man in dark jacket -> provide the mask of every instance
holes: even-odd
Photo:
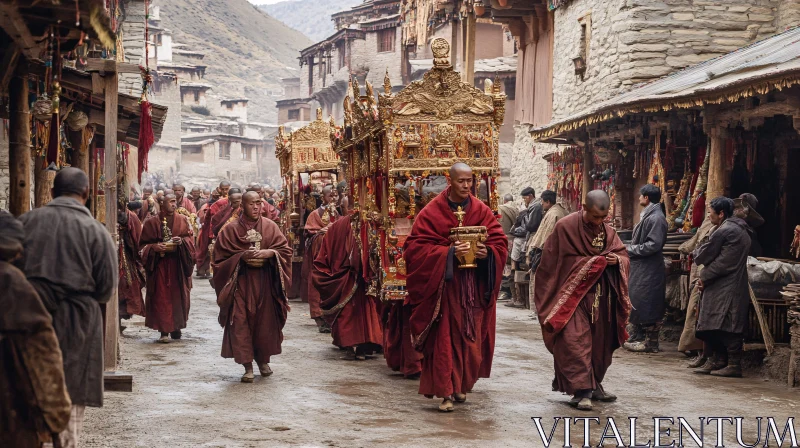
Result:
[[[514,272],[514,284],[517,298],[505,306],[519,308],[530,308],[528,285],[529,281],[529,267],[525,264],[527,242],[530,236],[536,233],[542,221],[543,213],[541,200],[535,200],[535,190],[531,187],[526,187],[521,193],[527,209],[520,212],[516,225],[511,232],[515,236],[511,255]]]
[[[77,446],[86,406],[101,407],[103,402],[103,321],[100,304],[108,302],[117,287],[119,277],[116,248],[108,232],[91,214],[85,206],[89,193],[89,179],[83,171],[69,167],[61,170],[55,177],[52,192],[54,199],[45,206],[28,212],[20,218],[26,230],[25,247],[26,254],[24,272],[53,318],[53,325],[63,356],[65,382],[73,405],[68,428],[60,435],[64,446]]]
[[[509,243],[508,246],[509,253],[504,271],[503,279],[501,285],[501,290],[497,301],[503,301],[507,300],[513,296],[512,289],[514,285],[512,267],[511,254],[514,238],[512,231],[517,221],[519,214],[519,209],[513,202],[513,196],[510,194],[505,194],[503,204],[497,207],[500,215],[499,220]]]
[[[639,204],[644,207],[640,215],[640,221],[634,228],[631,242],[627,247],[631,263],[629,282],[629,295],[633,307],[629,321],[634,327],[628,340],[623,347],[630,351],[656,353],[659,346],[658,339],[665,308],[666,274],[662,249],[665,245],[667,233],[667,221],[661,209],[661,191],[656,185],[646,184],[640,190]]]
[[[704,353],[709,357],[706,363],[694,372],[729,377],[742,377],[741,364],[743,341],[743,336],[747,328],[750,297],[746,263],[751,243],[746,222],[741,218],[734,216],[734,201],[723,196],[712,200],[708,208],[708,217],[718,228],[711,235],[708,241],[696,249],[694,255],[695,262],[704,267],[699,273],[698,287],[702,290],[699,306],[696,336],[705,342],[712,353]]]

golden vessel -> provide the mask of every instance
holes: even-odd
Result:
[[[461,226],[450,229],[450,241],[455,242],[470,242],[470,249],[465,255],[457,256],[459,263],[459,268],[477,268],[476,255],[478,249],[477,244],[479,242],[484,243],[487,238],[487,228],[484,226],[469,226],[463,227]]]

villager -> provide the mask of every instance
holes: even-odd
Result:
[[[446,413],[453,410],[453,402],[464,402],[478,379],[490,377],[494,348],[496,312],[496,303],[507,253],[508,243],[502,228],[490,208],[471,194],[473,179],[472,169],[464,163],[457,163],[450,168],[449,187],[438,195],[418,213],[406,243],[404,255],[408,271],[407,284],[408,295],[407,302],[413,307],[410,322],[411,337],[415,348],[424,354],[419,392],[429,398],[434,396],[444,399],[438,409]],[[477,244],[475,255],[477,268],[459,268],[457,258],[472,252],[469,242],[451,242],[449,238],[451,229],[460,225],[486,227],[486,242]]]
[[[541,199],[535,199],[535,190],[530,187],[526,187],[521,193],[526,206],[526,210],[519,213],[521,218],[519,223],[512,231],[515,237],[514,244],[511,257],[514,264],[514,283],[517,296],[517,300],[505,305],[518,308],[531,308],[528,288],[529,282],[529,268],[526,262],[526,253],[527,244],[531,236],[535,234],[541,224],[543,213]]]
[[[510,194],[505,194],[503,204],[498,207],[500,218],[500,223],[508,240],[508,251],[509,255],[503,273],[503,278],[500,293],[498,297],[498,301],[505,301],[511,299],[513,295],[514,282],[511,255],[514,240],[514,236],[512,230],[516,222],[519,215],[519,209],[513,203],[513,196]]]
[[[646,184],[640,190],[639,204],[643,207],[639,222],[634,228],[631,243],[626,247],[631,261],[631,268],[629,280],[629,293],[633,309],[630,316],[630,320],[633,330],[624,348],[630,351],[654,353],[659,351],[659,336],[666,307],[666,270],[664,264],[663,248],[666,242],[667,232],[667,222],[661,207],[661,191],[656,185]]]
[[[72,405],[69,424],[60,437],[64,446],[76,446],[82,428],[85,406],[101,407],[103,403],[103,321],[100,304],[108,302],[117,286],[119,275],[116,248],[108,232],[91,214],[85,204],[89,196],[89,177],[78,168],[67,167],[60,170],[54,178],[52,192],[54,199],[45,206],[28,212],[20,218],[26,230],[25,246],[26,252],[24,272],[50,314],[63,357],[64,376]],[[53,260],[69,260],[69,262],[53,262]]]
[[[587,193],[583,209],[558,221],[552,234],[545,243],[540,263],[536,272],[535,293],[534,299],[546,347],[554,356],[555,378],[553,382],[553,389],[573,396],[569,403],[581,410],[593,409],[592,400],[613,401],[617,397],[604,391],[602,382],[612,362],[612,354],[627,338],[626,327],[631,306],[628,294],[628,277],[630,262],[624,245],[614,230],[606,221],[610,206],[610,199],[603,190],[594,190]]]
[[[214,284],[220,309],[219,322],[224,329],[221,357],[232,358],[246,369],[241,382],[254,382],[253,361],[257,364],[261,375],[265,377],[273,374],[269,364],[271,356],[280,354],[283,337],[282,330],[286,322],[289,306],[286,293],[291,277],[291,262],[292,250],[276,223],[260,215],[260,198],[256,192],[246,192],[242,200],[242,214],[220,230],[215,243],[213,264],[216,280]]]
[[[696,336],[708,344],[709,352],[703,352],[709,358],[704,365],[694,372],[727,377],[742,377],[741,364],[744,334],[747,329],[750,298],[747,271],[747,260],[751,242],[747,223],[741,218],[734,215],[734,201],[724,197],[719,197],[712,200],[708,208],[708,218],[717,228],[710,236],[707,242],[696,249],[694,255],[695,262],[704,267],[699,273],[698,286],[702,292],[699,305]]]
[[[533,297],[535,289],[535,274],[541,261],[543,248],[548,238],[553,232],[558,221],[569,214],[564,207],[557,202],[557,197],[556,193],[550,190],[544,190],[541,195],[542,207],[544,214],[542,221],[536,233],[529,242],[530,248],[528,252],[527,263],[530,267],[529,297]],[[531,307],[533,314],[533,318],[538,318],[536,310],[535,304],[531,299]]]
[[[0,307],[3,311],[0,315],[0,432],[4,446],[24,448],[38,448],[45,442],[55,439],[60,441],[59,434],[66,429],[69,421],[71,404],[65,383],[63,360],[57,337],[52,325],[52,318],[34,289],[14,263],[21,261],[25,236],[23,225],[10,213],[0,209],[0,270]]]

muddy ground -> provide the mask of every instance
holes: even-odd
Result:
[[[465,404],[457,405],[455,413],[437,413],[438,400],[429,400],[417,394],[417,381],[407,380],[389,370],[382,357],[361,362],[340,360],[341,352],[330,344],[330,335],[317,333],[305,304],[293,303],[285,330],[284,353],[272,359],[273,376],[264,379],[257,375],[254,384],[240,384],[241,366],[219,356],[222,335],[213,291],[205,281],[196,280],[188,327],[181,342],[164,345],[154,343],[157,333],[143,327],[143,319],[132,320],[121,341],[121,369],[135,377],[133,393],[107,392],[103,409],[87,409],[82,447],[466,447],[543,447],[531,417],[543,417],[548,434],[555,416],[600,417],[603,425],[613,416],[626,443],[629,436],[628,416],[639,417],[638,439],[641,444],[653,437],[652,416],[685,417],[699,431],[698,416],[744,416],[745,442],[756,441],[756,416],[777,417],[781,431],[788,416],[797,416],[799,393],[760,378],[724,379],[696,375],[684,367],[685,357],[668,345],[665,352],[653,355],[636,355],[618,349],[604,385],[620,397],[616,403],[597,404],[593,412],[583,413],[567,406],[567,397],[551,391],[552,359],[542,343],[539,327],[526,311],[499,306],[495,357],[491,379],[481,379]],[[572,443],[581,447],[583,422],[572,425]],[[714,425],[705,428],[706,446],[714,446]],[[596,445],[603,429],[592,423],[591,441]],[[734,429],[726,424],[724,439],[735,442]],[[555,436],[559,446],[563,446],[563,429],[560,425]]]

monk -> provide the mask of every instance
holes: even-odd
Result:
[[[367,356],[380,350],[383,340],[379,309],[381,304],[374,294],[368,296],[367,289],[376,273],[370,271],[368,263],[363,263],[368,259],[369,247],[362,247],[360,228],[369,224],[363,221],[359,212],[349,217],[342,217],[331,224],[313,264],[312,275],[313,286],[320,295],[321,299],[320,306],[323,317],[331,329],[333,344],[348,351],[347,359],[364,360]]]
[[[137,216],[142,224],[148,217],[157,215],[159,212],[157,202],[153,195],[153,187],[144,187],[143,190],[142,201],[142,207],[138,211]]]
[[[198,187],[193,187],[188,197],[192,202],[194,204],[195,208],[198,212],[203,203],[202,190]]]
[[[496,302],[500,287],[508,249],[507,239],[500,224],[489,207],[472,195],[474,177],[471,168],[463,163],[457,163],[450,168],[449,186],[420,211],[414,222],[411,233],[406,241],[404,256],[407,268],[407,304],[413,306],[409,322],[411,337],[415,348],[423,353],[419,392],[429,398],[434,396],[444,399],[438,409],[444,412],[454,411],[453,401],[464,402],[478,379],[490,377],[495,338]],[[470,252],[470,242],[450,242],[450,229],[459,226],[460,215],[464,226],[485,226],[487,231],[486,243],[477,243],[477,267],[460,269],[456,257]]]
[[[219,322],[224,329],[221,357],[232,358],[246,369],[241,382],[250,383],[254,382],[253,361],[257,363],[262,376],[266,377],[273,373],[269,365],[270,357],[281,353],[282,330],[286,322],[289,308],[286,290],[290,282],[292,249],[276,224],[260,215],[260,198],[256,192],[247,192],[242,199],[242,215],[222,228],[215,244],[213,268],[217,279],[223,279],[214,283],[220,309]],[[263,260],[264,264],[260,267],[250,266],[246,261],[255,259]]]
[[[158,342],[169,343],[171,338],[176,341],[182,337],[181,330],[186,327],[190,305],[191,276],[194,266],[194,239],[188,218],[176,212],[177,202],[175,195],[165,195],[160,205],[161,211],[157,217],[151,217],[144,223],[140,243],[143,247],[142,258],[146,273],[146,326],[161,333]],[[172,249],[168,248],[167,242],[174,244]]]
[[[210,278],[210,262],[209,247],[212,238],[209,211],[211,205],[219,199],[219,193],[215,189],[208,202],[203,205],[198,211],[197,219],[200,224],[200,228],[195,255],[197,278],[206,279]]]
[[[335,205],[338,200],[336,190],[329,186],[325,186],[322,191],[323,201],[321,206],[309,214],[305,226],[305,249],[303,265],[303,270],[307,275],[308,288],[307,293],[310,313],[310,317],[316,321],[319,333],[330,333],[331,329],[327,322],[323,319],[320,304],[320,294],[313,285],[313,264],[319,252],[326,234],[331,225],[339,216],[335,209]]]
[[[119,264],[119,281],[118,285],[119,315],[120,319],[129,319],[134,315],[145,316],[145,307],[141,289],[145,286],[144,270],[141,259],[140,250],[140,241],[142,230],[142,225],[136,214],[127,208],[123,208],[124,204],[120,204],[120,210],[118,218],[119,240],[118,258]],[[120,325],[120,333],[126,328]]]
[[[259,213],[264,217],[273,221],[278,221],[280,215],[280,211],[266,200],[263,196],[263,189],[260,184],[256,183],[251,183],[247,188],[246,192],[256,192],[259,196]]]
[[[177,204],[178,208],[183,208],[187,210],[191,215],[192,212],[196,214],[197,210],[193,201],[191,197],[186,196],[186,191],[185,187],[181,184],[173,184],[172,190],[176,196]]]
[[[212,218],[211,223],[212,237],[216,238],[223,226],[229,222],[235,221],[241,214],[242,193],[237,189],[232,189],[226,202],[227,206],[218,211]],[[222,199],[216,203],[224,201]]]
[[[630,264],[626,248],[614,230],[606,221],[610,206],[609,196],[602,189],[588,192],[582,210],[560,219],[544,245],[539,266],[535,274],[534,300],[546,348],[553,354],[555,374],[553,389],[573,396],[570,404],[581,410],[593,409],[592,400],[614,401],[617,397],[604,391],[601,384],[612,361],[612,353],[628,339],[626,328],[631,307],[628,291],[628,275]]]
[[[415,349],[411,339],[410,327],[409,323],[412,307],[399,300],[395,300],[388,302],[384,302],[382,310],[382,320],[384,336],[383,342],[384,356],[388,367],[394,371],[399,372],[407,379],[419,379],[422,368],[423,354]]]

